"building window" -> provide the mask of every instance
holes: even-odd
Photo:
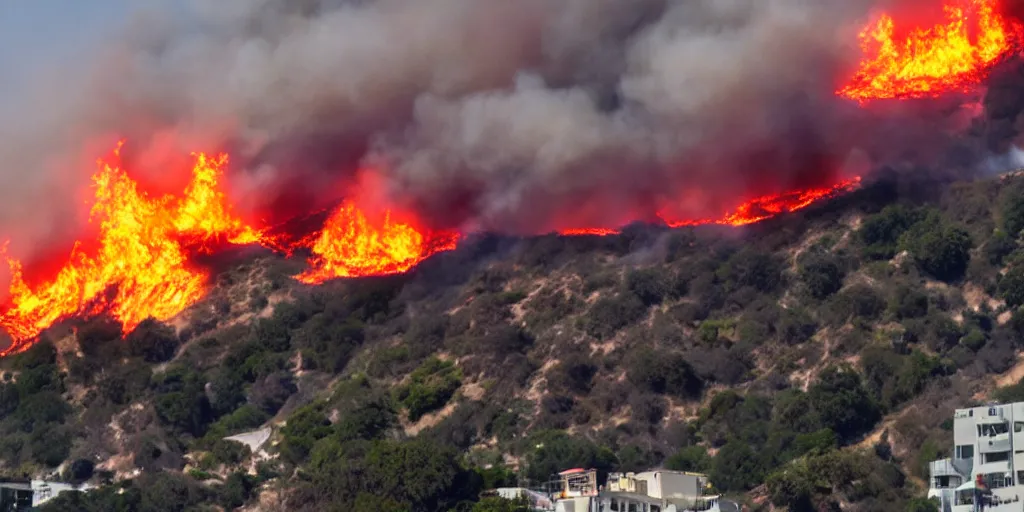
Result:
[[[1008,451],[1004,452],[999,452],[989,453],[983,454],[983,463],[1000,462],[1009,460],[1009,452]]]
[[[938,489],[945,489],[950,487],[949,483],[950,477],[948,476],[936,476],[934,487]]]
[[[957,445],[955,449],[955,458],[960,459],[968,459],[973,458],[973,445]]]
[[[991,473],[986,475],[985,476],[985,480],[991,489],[996,489],[1006,487],[1012,483],[1007,479],[1005,477],[1005,473]]]
[[[1019,433],[1024,432],[1024,422],[1021,422],[1017,421],[1019,422],[1014,422],[1014,431],[1015,433]]]
[[[999,423],[995,424],[986,424],[977,426],[978,436],[987,436],[989,437],[1007,433],[1008,431],[1008,425],[1004,423]]]

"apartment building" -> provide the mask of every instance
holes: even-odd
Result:
[[[721,512],[723,502],[720,496],[709,492],[711,487],[706,476],[702,474],[664,470],[653,470],[637,473],[609,473],[606,487],[598,486],[596,470],[577,468],[561,472],[562,489],[555,497],[555,512]],[[735,506],[729,502],[730,510],[734,510]]]
[[[953,420],[954,445],[951,458],[934,461],[930,464],[930,482],[929,497],[939,498],[942,512],[1020,511],[1024,495],[1024,402],[1009,404],[988,404],[984,406],[955,410]]]

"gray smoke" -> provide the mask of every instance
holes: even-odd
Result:
[[[372,168],[382,176],[392,201],[417,210],[439,226],[532,233],[560,227],[622,222],[650,216],[665,206],[682,215],[708,215],[731,207],[736,195],[832,181],[859,141],[851,127],[862,121],[856,108],[833,96],[838,80],[858,57],[855,35],[874,0],[195,0],[187,13],[143,12],[96,52],[96,59],[52,70],[0,123],[1,190],[0,221],[26,248],[83,219],[80,204],[52,200],[83,189],[95,158],[122,136],[129,141],[124,153],[136,171],[156,179],[183,165],[190,151],[225,149],[232,153],[231,195],[244,210],[264,212],[273,207],[286,216],[337,200],[359,169]]]

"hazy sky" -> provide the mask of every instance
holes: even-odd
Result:
[[[185,0],[0,0],[0,102],[15,99],[19,88],[37,69],[63,65],[71,59],[87,59],[96,48],[96,44],[125,21],[127,17],[140,8],[181,2]]]

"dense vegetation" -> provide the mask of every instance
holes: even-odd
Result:
[[[719,491],[754,506],[803,510],[924,511],[934,506],[922,497],[928,461],[950,452],[952,411],[991,391],[992,376],[1012,369],[1024,335],[1024,247],[1024,178],[947,183],[925,171],[881,173],[862,190],[801,213],[735,231],[716,227],[676,229],[637,225],[611,237],[474,238],[403,276],[341,281],[310,289],[290,281],[296,263],[261,253],[220,274],[211,298],[187,314],[188,326],[180,331],[151,320],[126,336],[106,318],[71,321],[52,329],[26,353],[0,361],[0,469],[7,478],[44,475],[105,484],[98,492],[63,494],[47,510],[198,510],[263,502],[290,510],[425,511],[519,511],[523,504],[479,496],[483,489],[513,485],[543,486],[560,469],[577,466],[630,471],[657,466],[708,473]],[[256,453],[224,437],[265,426],[273,427],[272,441]],[[1024,398],[1024,383],[1011,384],[989,395],[1005,401]]]

